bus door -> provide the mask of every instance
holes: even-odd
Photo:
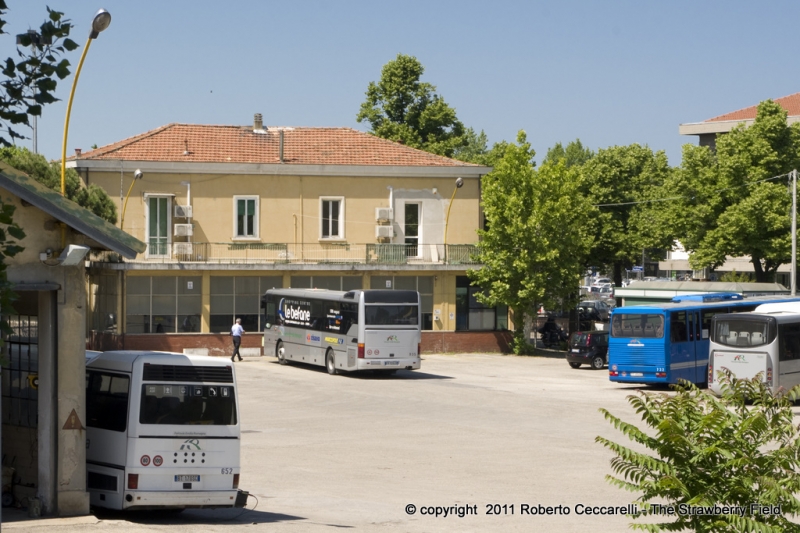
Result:
[[[704,383],[707,379],[708,350],[709,342],[708,338],[703,338],[701,314],[699,310],[688,312],[690,322],[689,326],[691,349],[694,353],[695,368],[690,380],[694,383]]]
[[[692,311],[672,311],[670,315],[670,349],[668,365],[669,369],[668,379],[670,383],[675,383],[682,379],[694,382],[696,362],[694,336],[694,324],[692,320]]]

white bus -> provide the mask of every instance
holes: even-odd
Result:
[[[236,507],[240,470],[240,427],[234,367],[229,360],[162,352],[113,351],[87,354],[86,374],[87,485],[92,506],[113,509],[170,509]]]
[[[262,299],[265,310],[264,353],[276,356],[281,365],[291,361],[326,366],[329,375],[343,371],[373,370],[392,373],[400,369],[419,369],[421,364],[420,352],[421,332],[420,296],[417,291],[394,290],[355,290],[347,292],[318,289],[269,289]]]
[[[717,394],[721,394],[721,384],[716,374],[724,368],[730,371],[734,377],[748,379],[762,373],[763,379],[775,394],[780,388],[787,390],[800,383],[800,303],[774,303],[760,305],[753,312],[732,314],[720,314],[713,317],[709,353],[708,384],[710,389]]]

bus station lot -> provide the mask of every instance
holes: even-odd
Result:
[[[634,496],[611,486],[605,480],[612,454],[594,441],[599,434],[626,443],[597,410],[601,406],[631,422],[639,422],[625,398],[638,387],[609,383],[606,370],[571,369],[562,357],[524,357],[489,355],[426,355],[419,371],[400,371],[394,376],[355,375],[329,376],[322,367],[279,365],[273,357],[251,358],[236,364],[242,427],[242,462],[241,487],[252,494],[246,510],[188,510],[179,515],[105,513],[96,519],[58,519],[5,523],[3,527],[27,532],[60,531],[163,531],[192,532],[254,529],[275,532],[308,532],[336,530],[418,532],[457,531],[570,531],[616,532],[628,529],[629,519],[622,515],[594,515],[586,511],[629,504]]]

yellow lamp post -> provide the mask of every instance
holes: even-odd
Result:
[[[143,175],[142,171],[138,168],[134,173],[134,178],[132,181],[128,191],[126,195],[121,216],[120,225],[120,229],[124,230],[124,219],[128,201],[128,199],[131,193],[136,180],[142,179]]]
[[[450,212],[457,190],[462,187],[464,182],[463,178],[460,177],[456,179],[455,186],[446,215],[446,219],[444,231],[444,253],[446,258],[448,257],[447,248],[447,232],[449,221]]]
[[[104,9],[100,9],[95,15],[92,22],[92,28],[78,65],[73,82],[68,102],[63,135],[61,166],[61,193],[64,197],[66,193],[66,182],[65,178],[66,166],[66,151],[70,116],[72,104],[77,83],[84,61],[92,40],[98,37],[100,33],[108,27],[111,21],[111,16],[109,12]],[[65,246],[66,235],[64,226],[62,226],[62,247]]]

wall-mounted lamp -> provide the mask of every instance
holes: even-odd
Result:
[[[39,258],[41,262],[48,266],[72,266],[79,265],[84,259],[90,248],[80,245],[68,245],[62,252],[57,259],[52,259],[53,251],[50,247],[46,251],[39,254]]]

